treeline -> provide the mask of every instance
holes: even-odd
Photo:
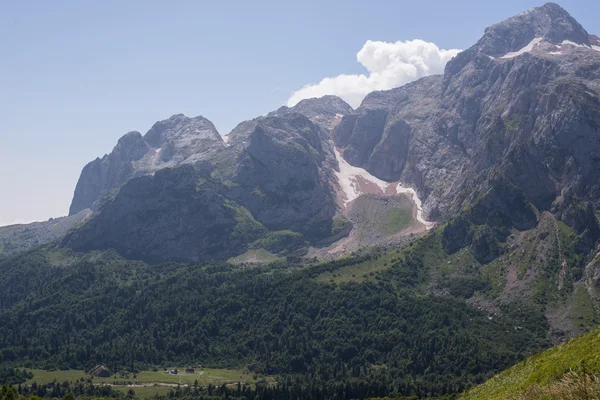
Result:
[[[313,385],[302,386],[298,385],[291,386],[281,385],[270,386],[266,385],[257,385],[253,387],[246,385],[224,385],[214,387],[210,384],[207,388],[179,387],[171,391],[165,396],[156,397],[157,400],[182,399],[187,400],[245,399],[268,400],[334,400],[368,398],[377,399],[392,398],[398,400],[415,400],[422,398],[421,394],[410,396],[402,396],[396,391],[388,394],[382,387],[366,385],[357,381],[328,387],[320,387]],[[457,398],[457,395],[449,395],[434,398],[437,400],[449,400]]]
[[[38,385],[34,382],[31,386],[27,385],[4,385],[0,387],[0,400],[17,400],[21,398],[62,398],[69,400],[88,398],[132,398],[136,396],[132,391],[127,394],[117,391],[109,386],[94,385],[90,383],[80,382],[70,382],[66,381],[62,383],[53,382],[43,385]]]
[[[123,260],[111,253],[96,253],[70,261],[70,267],[53,267],[46,253],[33,252],[0,264],[0,360],[7,365],[86,369],[102,363],[112,370],[143,370],[155,366],[199,364],[215,367],[246,367],[253,371],[277,376],[282,387],[325,391],[328,396],[350,387],[368,388],[369,397],[382,397],[391,394],[424,396],[457,393],[545,346],[546,323],[542,314],[533,312],[518,316],[518,325],[509,312],[492,320],[457,297],[424,295],[415,288],[427,281],[428,268],[424,263],[424,249],[417,246],[412,250],[399,253],[390,269],[380,274],[374,282],[336,286],[317,282],[314,278],[321,272],[365,260],[366,256],[302,270],[289,271],[281,266],[242,269],[223,263],[202,265],[170,263],[153,265]],[[367,395],[357,390],[357,399]]]
[[[23,383],[29,379],[33,378],[34,374],[24,369],[10,368],[5,368],[0,368],[0,384],[16,384]]]
[[[375,396],[386,391],[380,387],[372,387],[357,382],[329,387],[304,386],[266,385],[259,384],[254,386],[240,384],[215,386],[210,384],[206,387],[181,386],[171,390],[164,396],[154,396],[154,400],[170,400],[174,399],[189,400],[297,400],[305,399],[310,400],[328,400],[362,398],[384,398]],[[23,386],[5,385],[0,388],[0,400],[11,400],[45,398],[70,400],[81,399],[86,399],[90,400],[104,398],[134,399],[138,397],[133,389],[129,389],[126,393],[115,390],[108,386],[86,384],[79,382],[72,383],[68,382],[59,383],[55,382],[40,386]],[[400,395],[395,391],[384,397],[399,400],[415,400],[422,398],[420,394],[408,397]],[[438,400],[447,400],[456,399],[456,394],[434,398]]]

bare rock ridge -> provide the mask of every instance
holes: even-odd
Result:
[[[381,92],[373,92],[366,97],[360,107],[352,114],[346,115],[335,129],[332,136],[336,146],[343,149],[343,156],[352,165],[363,167],[380,179],[391,181],[403,179],[409,182],[418,184],[424,173],[436,164],[440,169],[453,166],[450,158],[460,157],[461,150],[455,150],[447,138],[435,134],[434,120],[430,117],[439,111],[440,105],[441,76],[434,76],[419,80],[399,88]],[[445,142],[444,147],[448,153],[456,152],[438,160],[439,154],[434,153],[439,141]],[[415,141],[415,135],[420,136]]]
[[[227,145],[210,135],[212,128],[198,140],[199,124],[194,124],[190,129],[191,120],[174,121],[178,116],[156,124],[143,139],[150,149],[139,159],[125,158],[134,168],[127,181],[97,201],[96,211],[87,223],[65,237],[62,244],[78,250],[114,248],[125,256],[152,260],[175,259],[204,260],[236,256],[256,245],[278,254],[295,250],[334,234],[334,218],[338,212],[335,191],[335,171],[337,163],[328,132],[304,115],[290,111],[240,123],[230,134]],[[173,155],[168,161],[144,162],[147,153],[161,153],[169,142],[175,142]],[[201,147],[188,153],[189,142]],[[321,114],[314,112],[311,117],[324,122]],[[117,145],[109,160],[119,154]],[[201,121],[204,126],[213,126]]]
[[[236,167],[230,179],[238,186],[233,186],[230,191],[232,196],[247,206],[254,216],[269,228],[302,231],[322,221],[330,220],[336,213],[335,193],[332,186],[335,179],[333,172],[336,166],[335,156],[326,131],[310,121],[306,116],[296,113],[286,113],[279,116],[269,116],[240,124],[232,132],[228,143],[233,153]]]
[[[98,200],[104,195],[112,190],[117,189],[133,177],[150,174],[162,168],[176,166],[208,159],[219,149],[224,148],[225,144],[213,124],[208,120],[202,117],[189,118],[179,113],[166,120],[157,122],[143,137],[139,132],[129,132],[120,139],[111,153],[95,160],[85,166],[76,187],[69,214],[73,215],[86,208],[94,209]]]
[[[597,189],[597,177],[600,172],[600,131],[600,48],[594,48],[597,38],[589,35],[567,12],[555,4],[550,3],[521,14],[488,28],[479,42],[450,61],[443,76],[430,76],[396,89],[370,94],[353,114],[346,115],[332,134],[337,147],[342,147],[345,160],[354,165],[363,167],[383,180],[400,180],[414,186],[425,201],[424,208],[429,218],[446,220],[463,208],[488,196],[499,197],[490,201],[500,205],[503,197],[522,192],[527,200],[541,210],[560,210],[574,206],[572,202],[591,203],[595,209],[600,205],[600,193]],[[576,233],[590,235],[585,241],[591,243],[598,239],[596,218],[590,218],[585,228],[580,226]],[[509,193],[491,190],[497,182],[511,189]],[[507,207],[500,207],[507,213],[513,212]]]
[[[534,39],[540,37],[555,44],[560,44],[566,40],[583,45],[590,45],[588,33],[568,12],[555,3],[548,3],[542,6],[528,10],[509,19],[491,26],[486,29],[483,37],[473,47],[486,54],[495,57],[520,50]]]
[[[188,118],[182,114],[177,114],[166,120],[157,122],[143,137],[139,132],[129,132],[121,138],[111,153],[93,161],[84,167],[76,187],[70,210],[70,216],[86,208],[95,209],[99,199],[112,190],[117,189],[133,177],[150,174],[159,169],[210,160],[214,157],[216,153],[227,146],[211,121],[203,117]],[[323,98],[303,100],[292,108],[282,107],[278,110],[269,114],[270,117],[280,116],[291,113],[301,113],[324,129],[329,129],[337,123],[343,115],[353,111],[349,105],[336,96],[324,96]]]
[[[282,106],[281,108],[268,114],[268,116],[277,116],[287,113],[294,112],[305,115],[314,123],[328,130],[334,128],[340,120],[342,116],[352,113],[353,111],[352,107],[345,102],[338,96],[327,95],[320,98],[306,99],[299,102],[293,107]]]
[[[356,111],[336,96],[305,100],[292,107],[282,107],[266,116],[239,124],[224,142],[208,120],[177,115],[157,123],[144,137],[135,132],[123,136],[112,153],[85,166],[76,188],[71,213],[87,207],[96,210],[90,220],[64,241],[76,248],[99,248],[120,245],[124,253],[161,255],[197,259],[227,256],[232,245],[237,252],[252,248],[254,241],[271,242],[296,235],[293,244],[317,241],[334,234],[334,221],[340,210],[335,171],[339,171],[334,145],[350,165],[363,168],[379,179],[413,186],[422,201],[425,218],[448,223],[443,246],[450,252],[470,245],[483,263],[497,257],[510,229],[528,229],[536,225],[539,212],[550,212],[576,230],[579,251],[590,251],[600,236],[595,210],[600,206],[600,96],[600,39],[591,35],[561,7],[550,2],[489,27],[477,43],[448,62],[443,75],[426,77],[398,88],[369,94]],[[135,238],[135,220],[146,238],[158,237],[151,250]],[[206,217],[199,201],[211,201],[215,218]],[[131,228],[119,230],[120,221],[129,221]],[[179,172],[155,172],[189,165]],[[210,237],[201,232],[198,223],[206,230],[216,229]],[[249,228],[240,241],[240,224]],[[164,178],[177,179],[181,173],[181,186]],[[178,248],[184,236],[194,239]],[[187,219],[172,212],[189,212]],[[145,191],[145,197],[138,196],[136,190]]]
[[[556,212],[570,208],[585,209],[590,205],[597,209],[600,199],[596,187],[599,174],[600,80],[600,52],[590,44],[590,36],[566,11],[551,3],[514,17],[487,30],[483,40],[465,52],[469,56],[461,60],[458,56],[447,65],[443,85],[444,112],[439,116],[439,122],[446,132],[451,133],[466,150],[467,158],[463,168],[440,203],[442,210],[448,215],[473,202],[477,197],[486,196],[498,181],[511,190],[496,193],[497,201],[509,198],[514,191],[522,192],[527,200],[538,209]],[[508,53],[496,58],[485,52],[492,52],[493,46],[488,44],[488,36],[494,38],[501,32],[521,31],[525,25],[535,27],[530,36],[536,36],[524,47],[519,47],[524,43],[516,43],[509,47],[500,47],[493,51],[494,56],[508,49]],[[580,224],[569,223],[580,237],[582,251],[589,251],[598,238],[598,222],[593,216]]]

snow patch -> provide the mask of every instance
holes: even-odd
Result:
[[[344,195],[344,206],[357,198],[363,194],[360,187],[359,177],[378,186],[382,190],[382,194],[385,193],[389,184],[373,176],[364,169],[350,165],[341,155],[337,149],[335,151],[336,158],[338,162],[340,171],[336,173],[339,183]]]
[[[351,202],[360,196],[365,193],[361,187],[361,179],[378,187],[381,191],[381,195],[388,194],[390,185],[396,185],[395,190],[395,194],[408,194],[411,199],[415,204],[417,208],[417,220],[423,224],[427,230],[435,226],[435,222],[425,220],[423,214],[422,203],[415,190],[409,187],[405,187],[400,183],[389,183],[377,178],[364,169],[350,165],[341,155],[337,149],[335,149],[335,154],[339,167],[339,172],[335,172],[344,196],[344,204],[345,208]]]
[[[396,188],[396,192],[399,194],[404,194],[406,193],[411,195],[412,200],[415,204],[417,208],[417,220],[423,224],[427,230],[428,230],[435,226],[435,222],[428,221],[424,219],[423,212],[422,203],[417,194],[415,190],[409,187],[403,187],[401,183],[399,183]]]
[[[576,43],[568,40],[566,40],[562,42],[562,45],[569,45],[577,47],[589,48],[594,50],[596,51],[600,51],[600,46],[594,45],[589,45],[591,46]],[[556,46],[559,47],[560,49],[560,46]]]
[[[161,151],[161,148],[157,148],[156,150],[155,148],[155,153],[159,154],[158,153]]]
[[[226,135],[222,137],[223,140],[225,144],[228,144],[229,139],[229,135]]]
[[[588,47],[588,46],[576,43],[568,40],[564,40],[562,43],[562,45],[569,45],[577,47]]]
[[[564,53],[560,51],[555,51],[557,52],[548,52],[548,54],[555,55],[560,55]]]
[[[508,53],[503,56],[502,56],[498,58],[507,59],[513,58],[528,52],[532,51],[535,46],[540,43],[543,39],[542,37],[539,37],[535,38],[528,44],[524,47],[517,51]]]

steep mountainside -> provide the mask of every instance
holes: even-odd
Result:
[[[600,331],[596,330],[529,358],[469,391],[459,398],[477,400],[501,400],[505,399],[534,400],[595,399],[600,395],[600,359],[596,351],[600,345]]]
[[[397,195],[397,190],[388,191],[384,182],[412,186],[423,201],[423,220],[449,222],[445,235],[445,248],[449,253],[471,245],[483,263],[499,257],[511,229],[524,230],[537,226],[539,213],[549,211],[576,231],[576,251],[586,253],[593,249],[600,235],[595,213],[600,201],[600,191],[595,178],[600,174],[600,98],[600,49],[597,38],[588,34],[565,10],[550,2],[487,28],[481,40],[448,63],[444,75],[427,77],[394,90],[370,93],[356,111],[334,95],[302,101],[292,108],[283,107],[264,117],[242,123],[223,141],[210,122],[201,117],[191,119],[180,115],[156,124],[143,138],[138,132],[125,135],[110,154],[85,166],[73,198],[72,213],[84,207],[98,208],[102,198],[111,203],[114,191],[136,176],[149,175],[162,168],[202,164],[215,182],[217,193],[249,211],[253,218],[271,231],[290,230],[301,234],[311,243],[332,235],[335,215],[348,214],[348,202],[362,194]],[[351,166],[363,168],[374,178],[361,173],[343,182],[346,173],[332,145]],[[96,225],[91,241],[113,240]],[[144,220],[144,207],[140,207],[137,218]],[[111,220],[111,215],[95,217]],[[450,218],[460,212],[462,218]],[[358,215],[355,222],[366,218]]]
[[[600,321],[598,312],[596,247],[600,234],[597,218],[600,195],[598,180],[600,173],[600,51],[597,37],[590,35],[564,10],[556,4],[549,3],[489,27],[478,42],[449,62],[443,76],[431,76],[393,90],[370,93],[354,113],[345,116],[332,133],[335,144],[348,162],[390,182],[401,181],[414,187],[424,201],[423,208],[425,217],[440,223],[440,246],[448,256],[469,254],[469,264],[460,266],[451,273],[460,278],[472,277],[467,265],[477,265],[479,276],[487,276],[493,286],[492,294],[469,299],[479,307],[494,311],[507,302],[521,301],[542,303],[553,340],[589,329]],[[433,276],[433,280],[444,286],[443,276]]]
[[[129,132],[120,139],[111,153],[95,160],[85,166],[78,181],[70,209],[70,216],[86,208],[94,209],[97,205],[97,201],[104,195],[121,186],[134,177],[150,174],[162,168],[178,166],[184,164],[192,164],[199,161],[209,160],[216,151],[226,146],[213,124],[208,120],[202,117],[189,118],[179,113],[166,120],[157,122],[143,137],[139,132]]]
[[[244,246],[260,237],[266,230],[262,225],[254,220],[248,211],[218,194],[218,184],[210,179],[210,174],[190,166],[183,166],[175,169],[162,169],[153,175],[136,178],[124,185],[113,198],[105,202],[89,222],[65,237],[63,244],[78,250],[113,248],[128,257],[148,260],[179,259],[204,260],[211,258],[228,258]]]
[[[550,3],[489,27],[479,42],[450,61],[443,76],[427,77],[398,89],[370,94],[356,112],[345,117],[333,134],[337,146],[343,148],[344,157],[353,165],[362,166],[384,180],[400,180],[412,184],[425,200],[425,213],[432,218],[445,218],[472,202],[489,189],[489,181],[500,174],[525,193],[538,208],[550,209],[554,201],[571,193],[582,200],[597,203],[600,197],[593,180],[597,173],[599,107],[600,48],[590,45],[590,36],[569,14],[557,5]],[[569,207],[569,201],[555,205],[563,210]]]
[[[229,136],[228,143],[217,150],[210,148],[211,153],[178,156],[184,165],[129,180],[117,192],[105,196],[91,220],[62,240],[64,245],[80,250],[116,248],[124,255],[146,259],[188,259],[192,260],[223,259],[239,255],[252,247],[252,243],[260,239],[270,242],[268,251],[292,251],[305,246],[305,241],[314,242],[334,234],[334,218],[337,212],[335,170],[337,163],[326,131],[313,123],[305,116],[291,112],[241,123]],[[165,132],[159,122],[145,137],[154,146],[163,146],[164,138],[159,140],[156,132]],[[203,160],[210,155],[210,162]]]
[[[369,94],[356,111],[334,96],[308,100],[238,125],[224,142],[206,119],[176,116],[156,124],[145,136],[132,132],[121,139],[112,153],[87,165],[76,188],[72,211],[91,206],[94,213],[54,244],[0,260],[0,362],[16,366],[30,364],[47,368],[89,368],[102,363],[116,370],[202,362],[221,367],[240,367],[278,376],[297,398],[356,398],[455,395],[539,350],[600,325],[600,229],[597,218],[600,193],[600,39],[587,33],[566,11],[551,2],[487,28],[481,40],[449,62],[443,76],[430,76],[396,89]],[[495,381],[519,389],[543,376],[527,372],[530,365],[537,366],[535,358]],[[258,256],[272,263],[250,267],[243,262]],[[540,357],[573,365],[571,358]],[[223,262],[233,256],[242,266]],[[565,371],[549,369],[554,379]]]
[[[299,103],[292,107],[283,106],[277,110],[268,114],[268,116],[276,116],[292,112],[298,113],[306,116],[314,123],[329,131],[337,125],[343,116],[353,112],[353,108],[337,96],[326,95],[320,98],[302,100]]]
[[[46,244],[62,237],[71,229],[84,221],[92,212],[86,209],[74,215],[65,217],[53,218],[47,221],[7,226],[0,227],[0,257],[8,257],[17,253],[31,249],[31,248]]]
[[[271,229],[290,229],[296,231],[311,232],[322,237],[321,230],[326,234],[332,219],[336,212],[334,170],[338,165],[326,131],[310,121],[307,117],[296,113],[286,113],[279,116],[266,117],[242,123],[231,132],[225,162],[216,164],[233,183],[228,188],[229,195],[241,204],[245,204],[255,217]],[[230,159],[236,160],[232,167]]]
[[[258,209],[267,221],[269,214],[279,219],[278,225],[287,230],[328,229],[329,222],[317,221],[330,219],[331,214],[336,212],[330,201],[338,189],[338,184],[332,176],[337,164],[327,134],[314,131],[307,136],[315,148],[307,153],[310,158],[318,152],[311,170],[290,160],[275,160],[280,156],[290,156],[291,144],[305,133],[296,130],[309,129],[299,124],[288,124],[289,114],[297,113],[307,116],[313,123],[327,131],[341,120],[342,115],[352,112],[352,108],[336,96],[326,96],[319,99],[304,100],[293,108],[283,107],[269,115],[244,124],[227,137],[251,137],[250,147],[243,144],[228,148],[212,123],[203,117],[188,118],[180,113],[157,123],[143,136],[137,132],[129,132],[120,139],[111,153],[93,161],[84,167],[76,187],[68,218],[58,218],[46,222],[0,228],[0,255],[6,256],[51,242],[63,236],[90,214],[89,207],[97,212],[100,205],[114,198],[119,189],[133,178],[152,175],[161,169],[192,165],[215,173],[214,179],[221,188],[218,193],[226,192],[235,198],[244,197],[254,210]],[[78,244],[78,248],[101,247],[117,242],[112,229],[103,233],[94,221],[96,232],[92,234],[88,226],[87,240],[80,239],[69,243]],[[277,166],[271,164],[269,172],[254,170],[252,179],[242,185],[242,190],[229,178],[249,176],[243,169],[247,167],[236,163],[256,158],[260,161],[281,163]],[[259,137],[243,130],[257,128],[260,122],[268,136],[277,130],[281,133],[268,153],[258,147]],[[276,199],[289,190],[288,184],[309,186],[314,183],[318,188],[305,190],[303,196],[297,192],[288,196],[288,210],[278,209],[284,204]],[[282,235],[291,250],[308,244],[301,237],[291,233]],[[275,197],[256,199],[260,184],[266,185]],[[164,257],[187,258],[191,254],[172,251],[164,252]],[[137,221],[145,219],[145,207],[135,210]],[[132,224],[122,231],[144,230],[144,225]],[[117,216],[124,217],[122,209],[116,215],[104,216],[107,220],[118,221]],[[278,245],[269,247],[280,252],[286,245],[277,240]],[[170,203],[156,198],[155,208]],[[286,174],[278,174],[281,165],[289,167]],[[197,249],[193,258],[197,259],[203,249]],[[174,235],[170,240],[175,242],[183,236]],[[314,162],[304,158],[297,161],[310,163]],[[162,210],[168,215],[176,210]],[[151,253],[159,254],[162,250],[158,248]],[[305,170],[303,177],[294,175]],[[124,207],[133,213],[136,205],[132,208]],[[99,241],[91,247],[90,240]],[[267,161],[270,152],[275,156]],[[217,252],[214,257],[226,256]],[[303,224],[313,218],[307,227]],[[139,250],[127,254],[140,254]],[[241,170],[240,174],[235,173],[236,168]],[[275,128],[278,124],[286,128]],[[188,176],[183,173],[174,176]]]

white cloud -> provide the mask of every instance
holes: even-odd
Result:
[[[375,90],[385,90],[400,86],[425,76],[442,73],[447,62],[462,50],[455,49],[447,50],[440,49],[434,43],[418,40],[400,41],[394,43],[368,40],[357,54],[357,61],[367,69],[368,74],[347,75],[343,74],[338,76],[325,78],[316,84],[310,84],[293,93],[287,103],[289,107],[293,106],[303,99],[318,97],[330,94],[339,96],[355,108],[359,106],[361,102],[367,94]]]

